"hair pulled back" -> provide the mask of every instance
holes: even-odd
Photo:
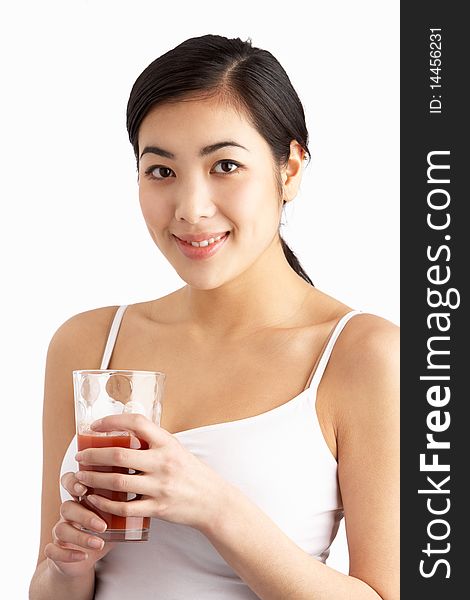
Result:
[[[303,107],[284,69],[270,52],[252,46],[250,39],[243,41],[239,38],[230,39],[222,36],[209,34],[188,39],[151,62],[138,77],[132,88],[128,102],[126,118],[128,135],[138,164],[139,160],[138,133],[142,121],[150,109],[159,104],[191,99],[216,97],[244,113],[270,147],[276,167],[286,166],[289,157],[291,140],[296,140],[310,158],[308,135]],[[295,272],[313,286],[312,281],[303,269],[294,253],[280,235],[281,244],[286,259]],[[280,200],[282,197],[282,185],[277,171],[276,179]]]

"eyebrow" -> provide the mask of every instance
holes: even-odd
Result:
[[[199,156],[203,157],[212,153],[220,149],[228,146],[232,146],[241,148],[247,151],[250,151],[242,145],[232,140],[227,141],[223,141],[219,142],[203,147],[199,152]],[[143,155],[147,153],[151,153],[171,159],[175,159],[175,154],[173,153],[158,147],[159,146],[146,146],[142,152],[139,160],[142,159]]]

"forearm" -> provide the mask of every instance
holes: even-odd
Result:
[[[245,496],[232,488],[225,496],[220,513],[202,532],[225,560],[261,600],[283,600],[287,598],[295,600],[380,600],[380,596],[365,582],[357,578],[343,574],[327,566],[302,550],[261,510]]]
[[[55,600],[92,600],[94,596],[95,580],[95,574],[93,569],[87,576],[73,577],[62,575],[54,566],[49,566],[47,559],[46,559],[38,565],[31,581],[29,592],[29,600],[50,600],[52,597]]]

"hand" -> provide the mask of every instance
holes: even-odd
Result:
[[[192,454],[170,433],[140,414],[121,414],[104,417],[90,426],[95,431],[128,431],[148,443],[148,449],[130,449],[119,447],[91,448],[80,451],[75,458],[81,465],[114,466],[137,470],[138,474],[107,473],[83,470],[76,473],[76,477],[83,484],[94,488],[119,491],[143,496],[143,498],[125,502],[113,501],[98,495],[87,495],[87,500],[99,510],[121,516],[153,517],[172,522],[188,525],[202,530],[223,507],[223,495],[230,485],[207,465]]]
[[[115,546],[115,542],[105,542],[97,536],[81,531],[80,526],[98,532],[103,532],[106,528],[106,523],[93,512],[89,510],[82,504],[78,502],[78,492],[75,487],[79,483],[72,472],[66,472],[61,479],[61,484],[75,499],[63,502],[60,507],[61,518],[52,529],[53,542],[46,545],[44,551],[49,567],[57,569],[62,574],[74,577],[83,575],[94,568],[94,564],[104,556]],[[93,540],[100,546],[95,548],[88,545]],[[80,495],[84,494],[86,490],[81,490]]]

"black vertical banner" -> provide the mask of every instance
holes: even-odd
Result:
[[[470,170],[470,157],[465,142],[469,135],[468,111],[469,101],[466,97],[470,33],[461,2],[401,2],[401,240],[401,327],[402,350],[401,391],[402,446],[401,453],[401,599],[455,599],[469,596],[470,553],[466,541],[470,534],[467,488],[470,436],[468,409],[470,398],[465,385],[465,374],[470,372],[468,301],[468,280],[470,272],[470,220],[467,207],[470,203],[464,180]]]

